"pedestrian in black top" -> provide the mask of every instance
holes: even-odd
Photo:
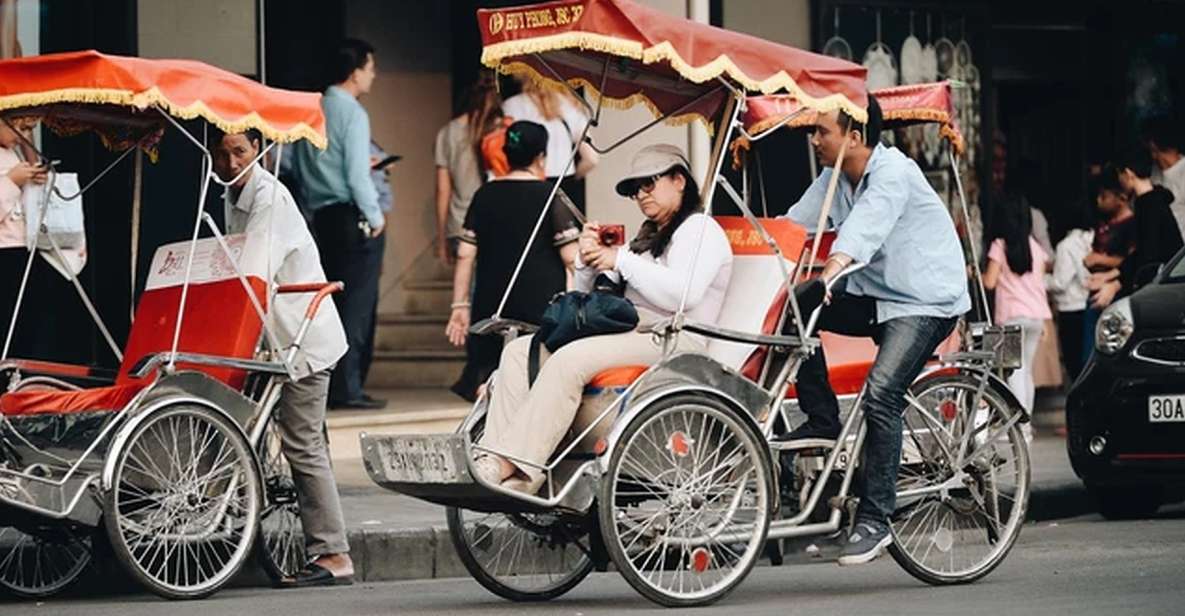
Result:
[[[469,325],[494,315],[551,191],[553,182],[544,180],[548,134],[545,128],[535,122],[519,121],[508,127],[504,150],[512,170],[509,174],[485,184],[474,195],[465,219],[459,245],[454,279],[452,312],[445,334],[455,346],[465,344]],[[573,213],[557,198],[534,239],[501,316],[531,323],[538,323],[551,298],[566,288],[569,270],[575,261],[580,228]],[[483,336],[469,340],[467,365],[452,391],[467,399],[474,399],[478,388],[498,365],[503,342],[498,336]],[[476,261],[476,284],[470,302],[470,290]]]

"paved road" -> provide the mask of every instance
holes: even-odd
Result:
[[[1185,507],[1176,506],[1150,521],[1106,522],[1095,516],[1027,526],[1011,556],[989,577],[971,586],[934,589],[916,582],[886,557],[863,568],[843,570],[829,564],[758,568],[732,597],[697,614],[755,615],[760,614],[980,614],[995,616],[1003,614],[1181,614],[1185,598]],[[436,580],[419,582],[363,584],[345,588],[286,591],[247,588],[227,590],[204,602],[167,603],[143,594],[61,598],[33,606],[0,603],[0,613],[98,616],[246,614],[260,615],[327,614],[342,616],[357,614],[467,614],[521,616],[536,614],[581,615],[635,613],[676,613],[657,609],[634,593],[616,574],[595,574],[567,596],[549,604],[521,606],[495,599],[470,580]]]

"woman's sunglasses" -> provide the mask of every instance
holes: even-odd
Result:
[[[636,179],[630,189],[630,193],[632,197],[637,197],[639,191],[648,194],[652,193],[655,188],[657,181],[665,175],[665,173],[661,173],[649,177]]]

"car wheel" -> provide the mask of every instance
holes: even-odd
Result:
[[[1092,486],[1088,484],[1088,489],[1097,503],[1099,512],[1106,518],[1110,520],[1128,520],[1146,518],[1155,514],[1163,499],[1162,488],[1155,486]]]

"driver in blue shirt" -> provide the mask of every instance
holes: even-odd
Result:
[[[867,123],[861,124],[842,111],[819,113],[810,141],[824,170],[787,214],[787,218],[814,230],[842,144],[847,142],[828,222],[838,231],[821,276],[831,282],[846,266],[857,262],[867,266],[846,278],[821,311],[818,329],[848,335],[873,337],[879,349],[866,381],[863,407],[867,429],[862,467],[864,477],[855,524],[839,559],[840,566],[866,563],[877,557],[893,540],[887,524],[895,508],[896,484],[902,446],[902,415],[906,390],[970,304],[962,247],[946,207],[915,162],[898,150],[878,143],[883,118],[878,102],[870,94]],[[809,438],[836,439],[840,431],[838,403],[828,381],[825,355],[820,347],[799,369],[796,384],[800,405],[809,421],[780,438],[788,441]]]

